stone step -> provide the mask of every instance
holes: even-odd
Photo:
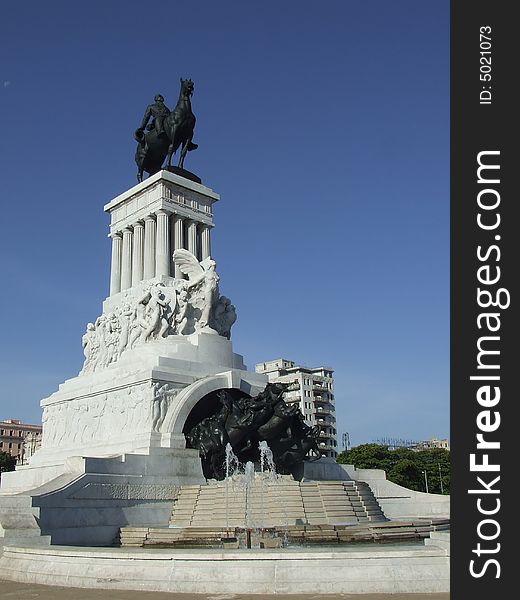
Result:
[[[321,481],[317,482],[318,486],[322,489],[329,488],[343,487],[343,482],[337,481]]]
[[[27,495],[0,495],[0,510],[10,508],[14,508],[18,509],[23,508],[32,508],[32,497]]]
[[[184,496],[185,488],[181,488],[170,519],[171,525],[225,525],[226,527],[244,525],[246,508],[252,523],[261,523],[267,527],[271,522],[282,523],[309,522],[313,524],[326,523],[363,523],[386,520],[368,486],[359,486],[352,482],[267,482],[263,479],[250,490],[246,499],[246,489],[235,489],[236,482],[226,484],[212,482],[205,486],[194,486],[188,489],[189,494]]]

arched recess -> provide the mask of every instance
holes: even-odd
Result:
[[[247,371],[230,370],[226,372],[204,378],[199,380],[183,389],[176,397],[173,404],[169,409],[161,429],[166,432],[170,432],[174,434],[182,435],[185,423],[190,413],[195,406],[201,399],[209,394],[218,390],[228,388],[239,390],[250,396],[255,396],[263,390],[265,386],[258,386],[258,376],[254,373],[254,380],[249,380]]]

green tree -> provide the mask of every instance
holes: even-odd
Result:
[[[426,477],[428,482],[428,492],[450,494],[450,452],[445,449],[434,449],[417,451],[407,448],[398,448],[391,451],[388,446],[377,444],[364,444],[341,453],[337,458],[337,462],[343,464],[352,464],[359,469],[382,469],[386,471],[388,480],[413,490],[424,492],[426,488]]]
[[[451,471],[450,454],[449,450],[443,449],[430,449],[416,452],[418,463],[422,471],[426,471],[426,475],[428,480],[428,488],[431,493],[439,493],[450,494],[450,479]]]
[[[406,488],[418,491],[424,491],[424,481],[421,469],[419,467],[415,461],[406,458],[398,461],[387,473],[387,479]]]
[[[14,471],[16,463],[16,458],[7,453],[0,451],[0,472],[10,471]]]
[[[388,447],[378,444],[363,444],[340,454],[337,458],[337,463],[348,464],[354,464],[356,468],[381,469],[386,469],[391,467],[393,463],[393,457]]]

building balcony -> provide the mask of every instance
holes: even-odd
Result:
[[[318,435],[319,440],[320,439],[324,438],[325,439],[330,439],[335,440],[337,435],[328,433],[322,432],[321,431]]]
[[[319,418],[316,419],[316,424],[322,426],[333,426],[336,424],[336,420],[334,417],[328,416],[327,417],[323,417]]]
[[[330,402],[329,398],[325,396],[314,396],[313,399],[315,404],[325,404]]]
[[[292,404],[297,403],[299,404],[301,400],[301,398],[299,395],[295,395],[297,396],[287,397],[284,399],[287,404]]]
[[[292,382],[294,383],[290,383],[286,389],[287,392],[297,391],[301,389],[300,386],[299,382]]]
[[[329,416],[333,413],[335,412],[335,406],[329,403],[323,403],[316,407],[315,413],[317,417],[325,417]]]
[[[312,389],[316,392],[324,392],[326,393],[330,391],[329,388],[323,385],[319,384],[313,384]]]
[[[318,443],[318,447],[320,450],[329,451],[335,451],[335,447],[336,448],[331,442],[325,442],[323,441]]]

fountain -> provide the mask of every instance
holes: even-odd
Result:
[[[259,465],[260,471],[255,471],[255,465],[251,460],[242,465],[228,442],[225,451],[226,457],[224,467],[226,475],[224,480],[225,502],[226,536],[222,538],[223,548],[227,548],[276,547],[280,545],[276,540],[277,536],[273,531],[271,537],[266,537],[266,525],[265,498],[268,492],[268,484],[272,484],[277,481],[276,465],[273,458],[273,454],[266,441],[261,441],[258,446],[260,458]],[[230,491],[235,499],[236,496],[244,496],[244,507],[241,526],[235,527],[233,535],[229,524],[230,504]]]
[[[269,447],[266,441],[263,440],[259,442],[260,462],[260,468],[262,474],[267,469],[272,479],[276,479],[276,466],[274,460],[273,453]]]

